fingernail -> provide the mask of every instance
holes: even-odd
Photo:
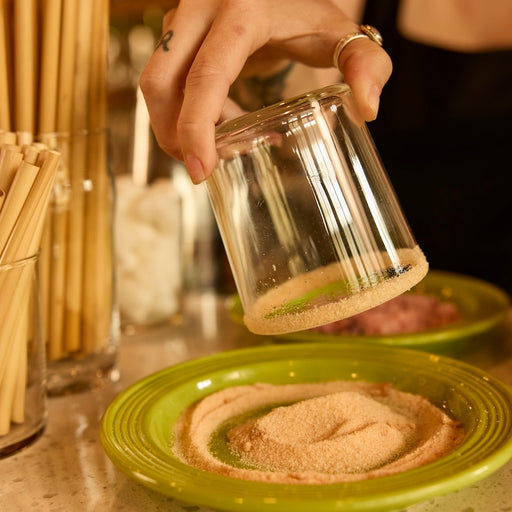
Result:
[[[198,158],[193,155],[186,155],[184,162],[188,172],[194,184],[198,184],[204,181],[206,178],[203,166],[201,162]]]
[[[380,98],[381,89],[375,84],[370,87],[369,93],[367,97],[368,104],[374,116],[373,118],[376,119],[379,108]]]

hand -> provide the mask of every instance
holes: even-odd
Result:
[[[260,69],[263,61],[270,68],[285,59],[292,59],[314,67],[330,67],[335,46],[344,35],[358,31],[358,27],[331,0],[181,0],[177,8],[166,14],[163,23],[163,36],[141,76],[141,88],[145,97],[153,129],[157,140],[162,149],[176,158],[183,160],[194,183],[199,183],[210,175],[216,164],[215,127],[227,106],[233,112],[233,106],[226,104],[230,86],[246,66],[257,63]],[[372,120],[376,117],[380,93],[391,73],[391,61],[386,52],[374,42],[363,38],[352,41],[342,52],[339,64],[345,80],[352,88],[355,99],[365,120]]]

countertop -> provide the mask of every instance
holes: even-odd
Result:
[[[103,412],[116,395],[136,381],[156,371],[189,359],[225,350],[269,343],[268,339],[250,334],[230,320],[225,305],[225,299],[209,293],[190,298],[181,324],[150,329],[123,336],[119,348],[119,381],[108,384],[101,390],[59,397],[52,397],[49,402],[47,427],[42,437],[22,451],[0,461],[0,510],[6,512],[49,511],[53,512],[132,511],[206,512],[207,509],[166,497],[144,487],[126,476],[114,466],[105,454],[99,440],[98,425]],[[483,480],[459,491],[409,507],[406,512],[512,512],[512,460],[499,470]],[[506,338],[491,350],[485,350],[470,362],[478,365],[512,386],[512,328]],[[509,314],[508,324],[512,326],[512,318]]]

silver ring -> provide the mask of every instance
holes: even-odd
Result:
[[[346,46],[351,42],[357,39],[362,38],[367,38],[376,43],[381,47],[383,43],[383,39],[380,33],[377,29],[370,25],[361,25],[358,32],[348,34],[339,40],[335,48],[333,55],[333,61],[334,67],[338,68],[339,64],[339,60],[341,53]]]

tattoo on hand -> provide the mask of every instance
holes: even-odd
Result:
[[[162,47],[163,51],[164,51],[168,52],[170,49],[168,45],[174,34],[172,30],[170,30],[163,34],[160,40],[155,48],[155,52],[159,47]]]
[[[286,79],[293,66],[293,61],[288,66],[277,73],[273,75],[265,77],[254,76],[241,78],[234,83],[230,91],[230,97],[246,110],[252,111],[283,100],[283,94],[286,84]]]

